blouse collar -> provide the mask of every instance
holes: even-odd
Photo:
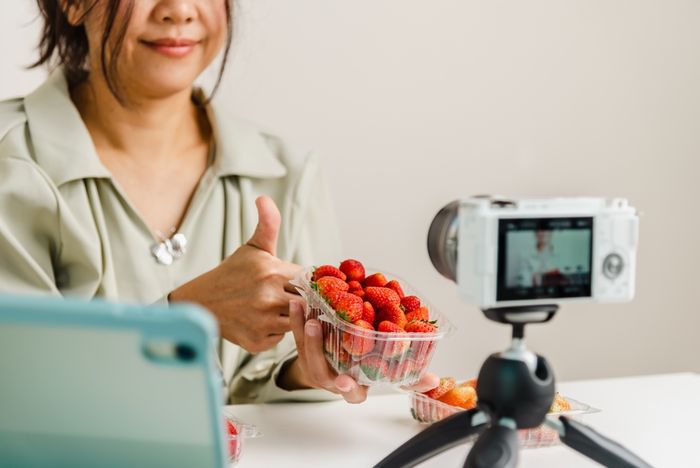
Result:
[[[89,178],[110,178],[111,174],[100,160],[88,131],[70,97],[67,81],[61,68],[56,68],[42,85],[24,98],[24,105],[37,163],[44,169],[57,186],[72,181]],[[212,167],[218,177],[243,176],[257,178],[282,178],[287,172],[260,131],[251,124],[226,114],[217,104],[207,104],[207,113],[214,132],[216,153]]]

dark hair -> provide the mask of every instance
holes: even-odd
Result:
[[[85,79],[88,73],[89,46],[86,32],[82,20],[95,6],[100,0],[94,0],[85,10],[77,26],[72,25],[58,0],[36,0],[44,22],[40,41],[38,46],[40,57],[31,67],[53,64],[63,66],[68,81],[72,86]],[[104,0],[108,2],[105,12],[105,29],[102,35],[100,65],[110,90],[119,101],[123,102],[119,92],[117,65],[117,58],[121,50],[129,21],[133,10],[134,0]],[[233,31],[232,16],[232,0],[224,0],[227,18],[227,38],[222,62],[212,95],[216,92],[221,82],[232,40]],[[124,1],[125,7],[123,24],[115,26],[116,17]],[[85,0],[65,0],[65,8],[75,5]],[[108,43],[114,34],[113,48],[108,51]]]

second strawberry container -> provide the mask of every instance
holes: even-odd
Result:
[[[293,283],[306,301],[306,318],[318,319],[322,326],[324,352],[328,361],[337,373],[350,375],[361,385],[374,385],[382,383],[400,386],[411,385],[419,381],[426,371],[434,353],[437,342],[452,331],[453,327],[446,317],[423,301],[423,305],[428,308],[431,322],[438,328],[432,333],[412,332],[385,332],[366,329],[343,320],[312,286],[313,269],[303,270]],[[407,296],[414,292],[402,281]]]

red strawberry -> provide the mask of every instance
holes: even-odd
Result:
[[[338,278],[346,282],[347,277],[341,270],[334,266],[330,265],[323,265],[314,269],[312,280],[316,281],[321,278],[329,276]]]
[[[377,309],[376,320],[380,322],[385,321],[389,321],[394,323],[403,329],[406,326],[407,322],[406,316],[400,306],[396,304],[388,304],[384,306]]]
[[[351,291],[359,289],[363,289],[361,284],[359,281],[355,280],[350,280],[352,281],[348,281],[349,291]]]
[[[404,340],[382,339],[384,340],[378,340],[378,350],[385,359],[390,359],[402,356],[407,352],[410,347],[410,341]],[[377,327],[377,331],[397,334],[401,334],[405,333],[402,327],[390,321],[381,321]]]
[[[417,309],[406,313],[406,317],[408,322],[415,321],[429,321],[429,310],[425,307],[420,307]]]
[[[229,456],[231,460],[237,460],[240,455],[239,450],[240,446],[238,438],[238,431],[234,424],[228,419],[226,419],[226,424],[228,437]]]
[[[363,304],[363,313],[362,320],[363,320],[369,323],[373,324],[375,320],[375,312],[374,308],[371,303],[365,301]]]
[[[338,316],[343,320],[352,323],[362,318],[363,310],[363,302],[361,298],[351,293],[344,292],[339,294],[339,295],[333,306]]]
[[[365,294],[364,290],[360,289],[356,289],[354,290],[350,290],[349,292],[363,299],[364,299],[365,295]]]
[[[462,385],[470,386],[471,387],[475,389],[476,389],[477,383],[477,378],[473,378],[462,383]]]
[[[446,378],[441,378],[438,386],[424,393],[427,397],[434,399],[438,399],[454,388],[456,384],[454,377],[444,377]]]
[[[397,293],[391,289],[380,287],[365,287],[365,299],[373,305],[376,311],[377,310],[388,304],[400,305],[400,299]]]
[[[391,280],[384,286],[393,290],[397,293],[400,299],[404,297],[405,297],[405,295],[402,288],[401,289],[400,283],[396,280]]]
[[[365,269],[363,265],[359,261],[352,259],[347,259],[342,262],[339,269],[346,274],[348,281],[356,281],[361,282],[365,280]]]
[[[371,287],[383,287],[389,282],[382,273],[376,273],[367,277],[362,283],[364,288]]]
[[[404,308],[406,312],[411,312],[421,307],[421,303],[420,299],[416,296],[406,296],[401,299],[401,304]]]
[[[390,365],[388,375],[389,379],[394,382],[405,381],[417,373],[416,370],[416,362],[409,358],[408,358],[393,362]]]
[[[387,362],[380,356],[371,355],[364,358],[360,361],[360,368],[368,379],[372,381],[377,381],[387,378],[389,367]]]
[[[336,277],[331,276],[327,276],[321,278],[315,282],[312,282],[312,288],[316,290],[322,297],[327,299],[327,297],[331,291],[348,291],[349,287],[346,282]]]
[[[431,322],[423,321],[414,321],[409,323],[405,327],[405,331],[412,333],[433,333],[437,331],[437,326]]]
[[[374,340],[368,333],[358,332],[356,333],[347,331],[342,334],[342,346],[349,354],[355,357],[360,357],[372,351],[375,344]],[[353,323],[356,326],[373,331],[374,327],[369,323],[363,320],[359,320]]]

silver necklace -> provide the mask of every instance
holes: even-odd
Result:
[[[176,228],[172,227],[167,236],[159,231],[155,231],[159,241],[151,246],[151,252],[157,263],[164,265],[171,265],[175,259],[182,257],[186,253],[187,239],[183,233],[176,233]]]

